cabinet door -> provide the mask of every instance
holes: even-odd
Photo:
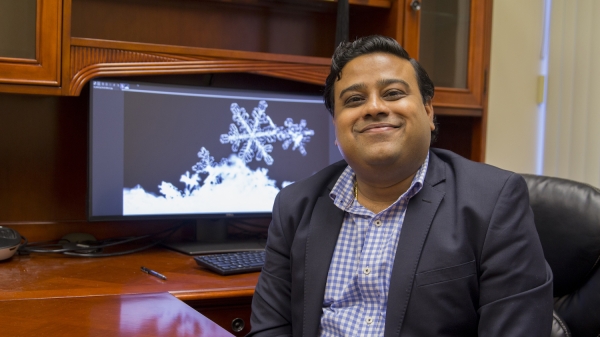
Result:
[[[250,321],[252,297],[236,297],[232,298],[211,299],[203,300],[190,300],[184,302],[215,323],[234,335],[239,337],[244,336],[250,332]]]
[[[62,0],[0,0],[0,83],[59,86],[60,74],[61,28]]]
[[[434,100],[434,105],[452,108],[483,109],[487,77],[487,70],[489,66],[489,37],[491,22],[491,2],[486,0],[405,0],[405,26],[404,41],[409,53],[418,60],[428,72],[437,88]]]

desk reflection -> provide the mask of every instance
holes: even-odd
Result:
[[[185,337],[189,336],[214,337],[231,337],[231,334],[187,305],[168,293],[117,295],[16,300],[0,301],[0,309],[3,313],[0,321],[3,325],[0,336],[42,336],[46,337],[95,336],[101,337],[134,336],[138,337],[163,336]]]
[[[233,336],[217,325],[184,303],[169,294],[160,293],[162,294],[149,294],[130,296],[121,296],[120,311],[119,331],[130,336],[138,336],[141,334],[152,334],[155,336]],[[111,306],[108,303],[108,307],[100,306],[95,309],[101,311],[110,310]]]

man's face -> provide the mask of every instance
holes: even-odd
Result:
[[[333,121],[335,128],[337,142],[344,158],[354,169],[384,167],[412,169],[416,171],[426,158],[431,138],[431,132],[435,127],[433,121],[433,109],[430,102],[424,104],[419,89],[415,71],[409,61],[388,53],[374,53],[360,56],[347,63],[341,73],[341,79],[335,83],[334,90],[335,100]]]

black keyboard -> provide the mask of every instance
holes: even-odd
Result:
[[[260,271],[264,265],[265,255],[265,250],[260,250],[258,251],[249,251],[230,253],[223,253],[195,256],[194,259],[199,266],[205,267],[221,275],[228,275],[251,272]]]

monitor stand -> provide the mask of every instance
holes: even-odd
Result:
[[[170,249],[189,255],[196,255],[220,253],[264,250],[265,246],[264,240],[255,239],[245,240],[232,239],[228,238],[227,223],[223,220],[216,221],[204,220],[197,220],[196,225],[196,241],[186,242],[168,242],[161,244]]]

